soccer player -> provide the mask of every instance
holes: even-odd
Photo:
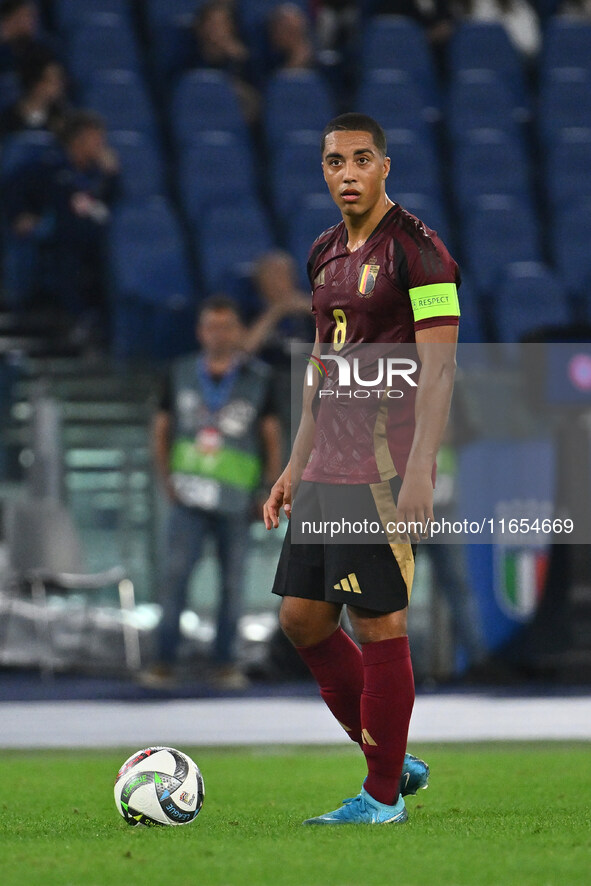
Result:
[[[349,112],[330,121],[322,136],[322,168],[329,191],[342,215],[342,222],[321,234],[312,245],[307,264],[317,329],[314,353],[361,343],[414,343],[422,364],[410,428],[393,430],[386,420],[381,438],[360,427],[354,459],[329,459],[333,422],[323,422],[324,400],[315,398],[313,389],[305,388],[302,415],[289,463],[274,485],[263,508],[266,529],[277,528],[281,506],[288,517],[304,497],[359,484],[368,486],[381,520],[383,503],[395,509],[398,523],[423,525],[432,517],[434,462],[447,420],[453,385],[459,312],[457,294],[460,270],[437,235],[385,194],[390,165],[384,131],[371,117]],[[321,695],[335,717],[365,754],[368,773],[359,794],[334,811],[307,820],[304,824],[386,823],[408,819],[403,796],[427,785],[428,766],[405,752],[415,693],[407,631],[407,609],[412,585],[416,531],[376,544],[294,544],[288,527],[272,591],[282,596],[280,624],[319,684]],[[345,604],[360,649],[340,627],[340,615]],[[369,439],[376,441],[375,449],[359,452]]]

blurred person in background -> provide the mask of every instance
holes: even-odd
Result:
[[[263,306],[258,318],[248,327],[244,341],[244,350],[257,356],[273,368],[274,385],[276,390],[278,415],[283,431],[282,438],[283,442],[282,463],[289,457],[289,440],[290,436],[293,393],[291,382],[292,346],[295,342],[307,343],[310,350],[315,337],[315,327],[308,296],[299,288],[294,258],[287,252],[282,250],[274,250],[265,254],[257,261],[253,275],[256,293]]]
[[[349,0],[312,0],[310,5],[318,60],[324,71],[329,77],[339,106],[346,110],[350,101],[350,95],[356,88],[360,73],[359,42],[365,15],[370,5],[367,1],[360,3]]]
[[[262,304],[261,314],[247,329],[243,347],[248,353],[258,355],[267,363],[276,367],[290,367],[290,345],[292,341],[313,342],[315,331],[308,297],[299,287],[297,280],[295,261],[289,253],[282,250],[274,250],[263,255],[257,262],[254,273],[254,282],[257,294]]]
[[[526,0],[452,0],[452,8],[457,21],[466,18],[472,21],[493,22],[498,22],[504,26],[512,43],[525,59],[533,59],[539,52],[542,41],[542,35],[539,17],[533,6]]]
[[[268,19],[268,38],[270,57],[270,71],[311,68],[316,65],[315,49],[312,38],[310,21],[306,15],[299,6],[293,3],[284,3],[275,7],[271,12]]]
[[[256,77],[250,51],[242,39],[239,32],[233,4],[227,0],[209,0],[198,8],[190,28],[190,32],[183,58],[179,59],[178,67],[179,71],[197,68],[212,68],[227,73],[231,79],[240,100],[245,119],[252,125],[258,118],[260,107],[260,98],[256,85]]]
[[[162,618],[158,630],[157,662],[141,678],[148,685],[168,685],[174,680],[180,634],[179,619],[186,604],[191,574],[203,555],[206,538],[214,541],[221,577],[212,660],[213,668],[212,681],[221,688],[241,689],[247,681],[236,665],[236,637],[244,587],[244,576],[253,504],[261,481],[270,482],[280,464],[280,428],[275,413],[269,368],[243,352],[244,330],[235,302],[223,296],[213,296],[201,306],[196,331],[201,351],[175,360],[153,424],[153,441],[156,469],[170,503],[164,571],[161,587]]]
[[[360,4],[349,0],[317,0],[311,4],[315,30],[316,40],[320,51],[339,53],[344,49],[355,36],[360,26]]]
[[[557,15],[568,17],[575,19],[579,19],[583,22],[591,21],[591,0],[564,0],[559,5],[556,11]]]
[[[484,663],[489,656],[484,640],[477,599],[470,584],[464,543],[428,543],[423,547],[431,563],[432,584],[436,593],[445,599],[450,617],[454,656],[452,678],[459,676],[469,680],[485,673]],[[460,448],[472,442],[477,435],[477,430],[470,416],[460,375],[457,379],[448,422],[437,456],[437,481],[434,491],[434,506],[438,520],[447,520],[451,522],[458,519],[457,485],[458,459]],[[465,656],[462,664],[457,658],[460,648]],[[489,665],[490,677],[494,677],[493,666]]]
[[[60,149],[18,168],[7,183],[5,205],[12,234],[18,239],[36,238],[43,232],[47,271],[46,278],[41,286],[45,299],[51,298],[53,307],[62,308],[74,323],[72,337],[79,344],[104,345],[108,329],[108,305],[104,276],[104,251],[111,206],[118,193],[119,165],[115,152],[109,147],[103,120],[93,112],[81,110],[70,113],[59,132]]]
[[[39,35],[38,9],[36,3],[31,0],[1,0],[0,5],[0,73],[16,72],[29,55],[42,49],[55,56],[54,48],[46,38]]]
[[[55,132],[64,122],[67,108],[66,101],[66,78],[63,65],[43,50],[32,54],[23,62],[19,72],[19,79],[21,94],[18,100],[6,108],[0,115],[0,139],[8,135],[27,130],[47,130]]]

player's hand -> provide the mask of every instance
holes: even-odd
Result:
[[[279,527],[279,514],[281,507],[283,507],[287,517],[291,516],[292,487],[291,484],[291,467],[288,465],[273,486],[268,498],[263,507],[263,518],[267,530]]]
[[[397,524],[403,524],[410,530],[405,533],[399,533],[404,541],[418,542],[422,538],[428,538],[428,523],[433,521],[434,517],[433,510],[433,488],[431,474],[424,472],[417,473],[407,470],[398,498],[396,516]]]

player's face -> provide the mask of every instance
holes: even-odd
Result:
[[[322,161],[323,173],[331,195],[343,215],[352,217],[364,215],[372,210],[380,200],[385,199],[385,183],[390,167],[390,159],[381,155],[375,145],[371,134],[363,131],[335,131],[326,136]]]

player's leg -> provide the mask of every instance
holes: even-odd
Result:
[[[364,787],[373,798],[386,805],[395,805],[399,795],[409,727],[414,701],[414,683],[407,632],[407,608],[387,614],[350,606],[349,615],[356,637],[361,644],[364,682],[360,705],[360,716],[362,732],[362,749],[367,760],[368,772]]]
[[[340,626],[341,604],[325,602],[324,544],[292,544],[290,522],[285,537],[274,583],[273,592],[283,597],[280,614],[281,626],[318,683],[322,697],[333,714],[353,741],[361,743],[359,704],[363,683],[361,652]],[[294,507],[314,513],[318,506],[316,484],[301,482]]]
[[[289,597],[283,597],[280,613],[280,624],[314,677],[319,686],[321,696],[332,713],[351,739],[365,749],[362,733],[361,716],[364,681],[363,653],[339,625],[341,607],[334,604]],[[404,795],[415,794],[421,787],[426,787],[429,771],[427,764],[410,754],[405,754],[399,791]],[[378,625],[373,619],[361,632],[364,637]]]
[[[326,598],[347,604],[355,635],[360,642],[363,670],[363,688],[360,700],[360,720],[363,750],[368,764],[368,775],[360,794],[332,812],[307,820],[307,824],[377,823],[403,822],[407,817],[402,793],[414,793],[418,787],[425,786],[428,770],[427,765],[405,754],[409,723],[414,701],[414,685],[406,627],[407,609],[414,566],[414,552],[410,545],[399,544],[326,546]],[[403,763],[406,767],[406,778],[401,785]],[[415,780],[411,789],[407,790],[411,776]],[[353,605],[353,599],[358,600],[361,605]]]
[[[359,795],[346,801],[337,809],[306,821],[307,825],[334,825],[352,823],[383,824],[404,822],[408,818],[401,790],[401,778],[405,756],[408,728],[414,702],[414,685],[406,627],[406,609],[397,612],[384,614],[349,606],[349,613],[354,630],[361,643],[364,683],[360,703],[360,715],[363,751],[367,760],[368,773]]]
[[[309,669],[318,684],[321,696],[332,713],[351,739],[361,745],[360,701],[363,686],[363,672],[361,651],[340,626],[341,606],[323,601],[289,597],[284,597],[281,605],[280,620],[282,628]]]

